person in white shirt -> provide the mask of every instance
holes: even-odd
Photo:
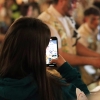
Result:
[[[95,51],[97,51],[97,39],[98,29],[97,28],[99,24],[100,18],[99,19],[100,15],[100,12],[96,7],[92,6],[90,7],[88,7],[84,12],[84,20],[85,22],[79,27],[78,32],[80,34],[81,38],[79,41],[81,43],[86,47],[91,49]],[[97,79],[95,78],[98,77],[98,74],[95,68],[93,67],[95,66],[91,66],[85,65],[84,67],[87,73],[93,77],[93,80]]]
[[[65,59],[67,61],[73,66],[81,65],[85,65],[86,64],[96,66],[94,67],[99,68],[100,66],[100,54],[97,53],[85,47],[80,43],[78,42],[79,36],[76,31],[74,27],[74,26],[69,18],[69,17],[65,16],[67,15],[69,10],[71,7],[72,0],[53,0],[53,5],[52,5],[44,12],[38,17],[40,19],[47,24],[50,28],[51,32],[51,36],[56,36],[58,39],[59,48],[59,52]]]
[[[79,27],[78,32],[80,34],[81,38],[79,41],[85,46],[90,48],[96,50],[96,43],[96,37],[98,33],[98,29],[97,28],[99,24],[100,18],[100,11],[95,7],[90,7],[84,11],[84,17],[85,23],[84,23]],[[93,44],[94,46],[92,46]],[[95,47],[94,49],[93,47],[94,47]]]

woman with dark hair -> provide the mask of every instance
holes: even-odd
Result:
[[[13,23],[7,32],[1,51],[0,58],[0,100],[49,100],[71,100],[76,98],[76,88],[80,88],[86,94],[90,93],[89,92],[86,86],[82,81],[79,73],[66,62],[65,61],[60,55],[58,59],[51,61],[57,63],[57,71],[61,74],[63,78],[60,78],[53,75],[49,73],[50,72],[45,69],[47,69],[46,64],[46,48],[49,42],[51,36],[50,33],[48,26],[38,19],[28,18],[24,17],[17,20]],[[66,84],[70,82],[70,85]]]

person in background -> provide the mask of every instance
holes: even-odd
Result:
[[[84,11],[84,20],[85,22],[79,27],[78,32],[80,34],[81,38],[79,41],[85,46],[90,48],[96,51],[96,38],[98,31],[97,27],[98,27],[100,19],[100,12],[98,8],[94,7],[90,7]]]
[[[30,17],[37,18],[40,13],[40,8],[37,2],[31,2],[33,3],[23,4],[22,3],[21,10],[21,15],[24,16]]]
[[[100,54],[100,48],[99,44],[100,40],[100,24],[99,22],[98,28],[97,41],[97,47],[98,45],[97,52],[99,52]],[[94,0],[93,5],[96,6],[100,11],[100,0]]]
[[[11,24],[11,19],[9,15],[5,6],[5,2],[4,0],[2,4],[0,4],[0,34],[4,35],[6,32],[8,28]],[[3,0],[1,0],[1,1],[2,1]]]
[[[7,14],[9,15],[11,19],[11,23],[15,20],[20,17],[20,7],[19,6],[16,2],[16,0],[5,0],[5,5]]]
[[[78,30],[77,30],[81,37],[80,41],[79,39],[80,43],[81,43],[86,47],[91,49],[95,51],[97,51],[97,39],[98,29],[97,28],[99,24],[100,18],[100,11],[95,7],[94,6],[87,8],[84,12],[84,20],[85,22],[80,26]],[[86,78],[90,76],[92,78],[91,82],[93,79],[94,81],[98,79],[99,76],[97,72],[97,69],[94,68],[94,66],[91,66],[85,65],[83,70],[85,70],[87,72],[88,76],[86,77],[82,76],[85,78],[83,78],[84,80],[87,79],[88,81],[88,78]]]
[[[1,45],[4,39],[5,35],[6,32],[8,28],[11,23],[11,20],[9,16],[6,11],[6,9],[4,5],[4,0],[1,0],[0,3],[0,47],[1,49]]]
[[[73,2],[78,1],[77,4],[76,10],[75,8],[74,11],[75,12],[71,11],[73,12],[73,16],[75,20],[76,24],[75,26],[77,30],[80,26],[80,25],[84,23],[83,21],[84,15],[84,10],[88,8],[87,7],[91,6],[93,1],[94,0],[72,0],[75,1]]]
[[[69,10],[70,10],[72,6],[71,5],[72,3],[76,3],[78,1],[74,2],[70,0],[53,0],[53,4],[44,12],[41,14],[40,15],[38,18],[45,22],[49,27],[51,31],[51,36],[56,36],[58,39],[58,44],[59,52],[65,59],[67,61],[74,67],[78,66],[87,65],[92,65],[97,68],[99,68],[100,66],[100,62],[99,64],[100,58],[100,54],[97,53],[89,49],[84,46],[78,41],[80,38],[79,34],[78,33],[75,28],[75,27],[72,22],[68,16]]]
[[[85,65],[84,67],[80,67],[79,70],[81,74],[82,78],[82,79],[87,85],[94,81],[98,80],[99,76],[97,69],[95,68],[91,65]],[[71,7],[67,14],[67,15],[70,19],[74,26],[75,27],[77,27],[77,22],[75,22],[75,18],[74,20],[73,15],[76,13],[77,16],[77,12],[74,11],[77,10],[75,11],[79,10],[77,9],[79,6],[79,4],[83,3],[83,6],[85,6],[84,12],[86,8],[87,11],[90,7],[91,9],[91,6],[87,8],[86,6],[89,2],[91,4],[88,5],[91,5],[93,1],[90,2],[91,1],[87,1],[87,2],[82,0],[82,2],[78,0],[73,0],[71,4]],[[89,41],[94,43],[90,43],[89,48],[93,50],[96,50],[97,48],[96,39],[96,35],[98,31],[96,27],[95,32],[96,33],[92,33],[95,35],[92,36],[92,40],[88,39],[91,40]],[[91,13],[95,13],[95,16],[97,16],[97,20],[95,21],[95,25],[90,24],[92,25],[91,26],[97,27],[97,24],[99,24],[99,16],[100,14],[97,8],[92,7],[91,11],[92,9]],[[80,41],[83,40],[82,37],[82,35],[81,35],[83,32],[83,30],[81,34],[81,32],[80,30],[78,33],[81,37],[82,38],[78,41],[82,42]],[[84,30],[84,34],[85,33],[90,31],[89,30],[87,31],[86,29],[82,29]],[[86,42],[85,40],[83,44],[86,44]],[[88,38],[86,36],[83,37]],[[78,18],[79,20],[81,19],[79,18]],[[82,19],[84,20],[83,17]],[[82,13],[84,13],[83,11]],[[83,15],[84,17],[84,14]]]
[[[50,62],[52,63],[56,62],[57,66],[56,70],[60,73],[61,77],[58,77],[51,74],[46,66],[46,47],[47,47],[50,40],[51,35],[50,30],[48,26],[38,19],[26,17],[24,17],[15,21],[10,27],[7,32],[6,37],[2,46],[2,48],[0,54],[0,100],[6,100],[4,99],[15,100],[64,100],[74,100],[80,97],[80,92],[81,94],[81,98],[86,98],[83,100],[87,100],[87,98],[85,95],[89,94],[89,92],[86,85],[82,82],[80,74],[77,70],[70,66],[60,54],[59,55],[58,59],[55,59]]]
[[[45,22],[50,28],[51,30],[51,35],[53,36],[57,36],[58,38],[58,43],[59,51],[65,59],[67,61],[72,65],[81,65],[88,64],[92,65],[91,64],[95,66],[96,67],[100,67],[99,62],[100,58],[100,54],[97,53],[87,48],[77,41],[76,41],[79,37],[77,33],[75,34],[74,30],[75,31],[76,31],[72,24],[71,20],[67,16],[68,12],[71,7],[70,3],[72,2],[69,0],[54,0],[53,5],[50,6],[46,11],[41,14],[40,15],[38,18]]]

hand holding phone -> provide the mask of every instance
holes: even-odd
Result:
[[[66,61],[59,53],[59,57],[56,59],[54,59],[50,62],[52,63],[56,63],[57,67],[58,68],[62,66]]]

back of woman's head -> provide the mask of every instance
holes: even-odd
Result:
[[[60,85],[58,83],[58,79],[56,82],[55,77],[54,77],[47,73],[46,72],[46,48],[49,42],[50,38],[50,31],[47,25],[40,21],[39,19],[27,18],[24,17],[17,20],[12,24],[8,31],[4,42],[2,48],[0,56],[0,77],[4,78],[8,77],[9,78],[19,79],[23,78],[29,74],[32,73],[36,83],[37,83],[38,88],[37,91],[39,95],[40,100],[63,100],[60,98],[62,98]]]
[[[45,56],[46,48],[49,42],[50,36],[50,31],[46,24],[45,24],[41,21],[39,19],[27,18],[24,17],[17,20],[12,24],[8,31],[4,42],[2,48],[0,58],[0,76],[3,77],[18,78],[22,78],[31,73],[33,73],[35,78],[40,75],[45,74],[46,67]]]

